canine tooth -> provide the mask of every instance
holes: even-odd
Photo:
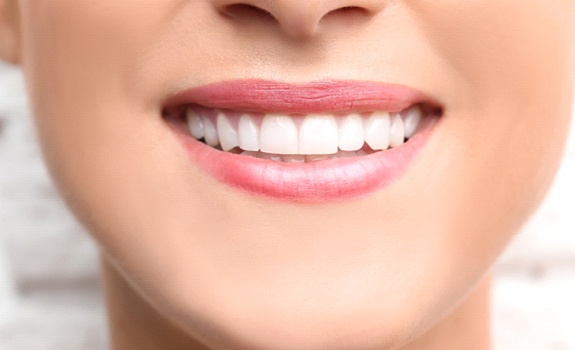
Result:
[[[340,123],[339,128],[339,149],[346,151],[356,151],[362,148],[365,140],[365,134],[363,126],[363,122],[361,116],[357,114],[352,114],[343,118]]]
[[[260,140],[259,129],[254,120],[249,114],[243,114],[239,121],[238,134],[239,148],[250,151],[258,151],[260,148]]]
[[[418,106],[411,108],[407,111],[405,116],[403,118],[404,127],[405,131],[405,138],[411,138],[415,133],[418,127],[422,117],[422,113],[421,107]]]
[[[405,136],[404,125],[402,120],[399,114],[395,114],[392,118],[391,122],[390,133],[390,147],[397,147],[403,144]]]
[[[213,147],[217,146],[219,144],[219,140],[217,131],[215,126],[212,121],[208,118],[202,118],[203,120],[205,136],[204,137],[207,144]]]
[[[367,119],[364,125],[365,135],[365,142],[374,150],[384,150],[388,148],[390,144],[390,116],[388,112],[375,112]]]
[[[220,143],[223,151],[228,151],[238,146],[238,138],[237,131],[233,127],[231,123],[224,113],[220,112],[217,117],[217,130],[219,138]]]
[[[266,115],[263,119],[260,134],[260,148],[262,152],[280,154],[298,154],[298,130],[293,120],[289,116],[281,115]]]
[[[204,137],[204,124],[201,117],[193,110],[188,108],[187,113],[187,117],[188,125],[190,132],[193,138],[200,139]]]
[[[304,119],[300,127],[299,138],[299,154],[313,154],[317,155],[322,154],[333,154],[337,153],[338,147],[338,128],[337,123],[334,117],[330,115],[307,115]]]

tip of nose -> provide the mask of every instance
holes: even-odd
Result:
[[[287,0],[281,1],[255,0],[248,0],[244,2],[238,2],[234,0],[222,0],[224,11],[229,17],[238,19],[263,20],[273,20],[285,35],[291,38],[300,39],[310,38],[318,34],[322,23],[327,22],[344,24],[348,26],[352,23],[358,23],[363,20],[370,18],[382,9],[384,1],[363,0],[307,1],[303,2]]]
[[[329,11],[325,11],[321,16],[314,15],[314,12],[311,11],[302,15],[292,15],[286,16],[279,21],[283,31],[290,37],[301,38],[311,37],[317,34],[320,30],[322,23],[329,22],[335,22],[344,23],[347,25],[366,19],[372,16],[372,12],[365,8],[356,6],[346,6],[334,9]]]
[[[282,30],[288,37],[296,39],[301,39],[310,38],[316,35],[319,30],[319,24],[312,21],[307,21],[304,19],[295,19],[292,21],[281,21],[280,24]]]

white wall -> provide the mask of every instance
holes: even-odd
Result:
[[[41,161],[24,95],[24,89],[20,72],[0,64],[0,136],[0,349],[78,349],[93,350],[106,348],[105,318],[101,295],[97,286],[97,259],[95,247],[83,230],[67,212],[52,185]],[[495,268],[496,281],[493,292],[494,330],[496,349],[575,349],[575,229],[575,130],[573,130],[565,160],[553,189],[541,209],[514,242]]]

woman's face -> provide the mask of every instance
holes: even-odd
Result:
[[[416,0],[248,0],[240,3],[233,0],[19,0],[19,52],[46,159],[59,188],[74,212],[90,230],[106,256],[140,294],[168,318],[207,345],[273,348],[285,343],[295,348],[324,348],[336,340],[343,346],[391,347],[409,341],[439,320],[475,286],[511,237],[539,203],[556,170],[568,128],[572,98],[574,1],[567,0],[494,1]],[[417,104],[424,110],[420,127],[404,145],[398,130],[409,128],[406,109]],[[190,136],[204,132],[206,141],[267,152],[242,155],[237,147],[224,154]],[[310,153],[333,153],[332,135],[344,158],[321,160]],[[373,153],[379,141],[393,144],[391,149]],[[194,126],[190,132],[186,125],[186,109]],[[362,134],[362,153],[353,145]],[[209,127],[210,122],[219,128],[219,139]]]

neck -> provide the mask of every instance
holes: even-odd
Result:
[[[109,262],[106,258],[102,258],[102,274],[106,297],[110,332],[111,349],[116,350],[132,349],[149,350],[169,349],[174,350],[184,350],[206,349],[203,345],[167,320],[154,309],[135,291]],[[490,349],[489,314],[489,300],[490,280],[486,279],[470,294],[468,298],[446,317],[416,341],[407,346],[403,350],[447,350],[456,349],[485,350]]]

